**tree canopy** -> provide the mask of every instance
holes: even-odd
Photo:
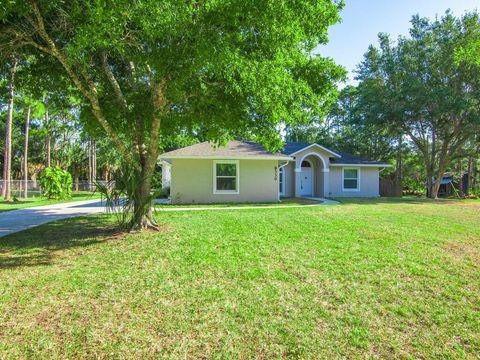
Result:
[[[335,82],[344,76],[344,70],[330,59],[312,55],[312,51],[318,44],[327,42],[327,28],[338,21],[342,2],[324,0],[256,1],[252,0],[206,1],[143,0],[89,1],[32,0],[27,2],[12,0],[1,6],[0,14],[0,51],[18,56],[35,55],[47,75],[66,90],[74,87],[83,100],[83,109],[105,134],[114,141],[124,159],[134,169],[140,183],[132,224],[139,228],[152,225],[147,198],[150,191],[150,181],[162,143],[181,132],[200,133],[207,139],[221,142],[234,136],[258,140],[272,149],[282,146],[278,128],[282,123],[291,124],[311,121],[314,116],[323,116],[336,96]]]
[[[420,154],[424,167],[430,196],[436,197],[441,183],[435,179],[442,179],[451,162],[461,155],[463,149],[468,142],[473,140],[480,130],[480,73],[475,65],[467,61],[458,61],[456,55],[468,38],[475,24],[477,32],[480,28],[479,16],[475,13],[467,14],[458,19],[448,12],[442,17],[432,21],[418,16],[413,17],[409,37],[399,37],[395,43],[385,33],[379,36],[379,47],[370,47],[358,68],[359,92],[365,118],[384,129],[391,135],[403,136],[410,141]]]
[[[422,168],[424,173],[421,178],[426,182],[430,196],[436,197],[440,182],[433,179],[442,179],[445,171],[464,158],[478,157],[478,147],[480,128],[480,72],[477,48],[480,31],[480,18],[476,12],[468,13],[457,19],[448,10],[443,17],[432,20],[416,16],[412,18],[409,36],[402,36],[395,40],[386,34],[379,33],[379,45],[369,47],[357,69],[358,86],[346,86],[340,94],[338,101],[333,105],[325,119],[320,118],[315,126],[295,126],[287,129],[287,138],[294,140],[318,141],[334,148],[369,158],[396,162],[396,185],[401,186],[401,171]],[[408,154],[408,167],[402,166],[402,159]]]

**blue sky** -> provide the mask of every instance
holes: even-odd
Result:
[[[419,13],[422,17],[433,18],[437,15],[441,16],[447,9],[451,9],[454,14],[458,16],[469,10],[480,9],[480,0],[345,0],[345,6],[341,14],[342,22],[331,27],[329,34],[330,42],[326,46],[322,46],[317,49],[321,55],[332,57],[339,64],[343,65],[349,72],[349,83],[353,83],[353,72],[357,64],[361,62],[364,54],[370,44],[377,44],[377,34],[381,32],[388,33],[395,39],[398,35],[407,35],[412,15]]]

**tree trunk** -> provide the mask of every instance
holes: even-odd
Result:
[[[468,158],[467,178],[467,186],[465,190],[465,194],[467,197],[470,193],[470,189],[472,188],[473,170],[473,158],[471,157]]]
[[[79,181],[78,170],[75,166],[74,181],[74,191],[77,192],[78,192],[78,183]]]
[[[471,189],[479,190],[478,189],[478,175],[479,171],[478,166],[478,160],[477,160],[473,162],[472,176],[472,180]],[[478,153],[480,153],[480,147],[477,152]]]
[[[159,148],[158,144],[160,135],[161,115],[164,111],[167,104],[167,100],[165,96],[165,89],[167,78],[163,78],[159,83],[152,83],[153,107],[156,115],[153,117],[149,131],[150,135],[150,141],[147,148],[145,142],[139,142],[141,170],[134,200],[134,213],[132,226],[131,230],[140,230],[149,228],[158,230],[159,228],[154,219],[152,214],[150,190],[151,192],[151,181],[155,168],[159,152]]]
[[[97,171],[96,173],[97,168],[96,149],[96,141],[94,140],[92,140],[92,185],[93,185],[91,190],[95,191],[96,189],[95,183],[97,178]]]
[[[465,197],[466,191],[464,188],[463,176],[463,172],[462,159],[459,158],[457,162],[457,167],[456,172],[459,176],[459,196],[461,197]]]
[[[432,192],[433,188],[433,170],[431,167],[429,162],[427,160],[426,165],[426,174],[427,180],[426,178],[427,186],[427,197],[431,197]]]
[[[46,145],[46,163],[47,167],[51,167],[51,139],[49,125],[49,114],[47,104],[47,100],[45,100],[45,124],[47,132]]]
[[[433,194],[434,191],[433,186],[433,178],[435,170],[434,168],[435,164],[436,154],[436,134],[434,130],[432,128],[432,141],[430,161],[427,165],[428,167],[427,172],[428,180],[427,178],[428,190],[428,196],[431,198],[436,198]]]
[[[92,155],[91,144],[92,142],[90,138],[87,147],[88,145],[87,155],[88,153],[88,185],[87,187],[88,191],[91,191],[92,177]]]
[[[2,187],[1,192],[2,196],[4,195],[5,183],[4,184],[5,176],[5,160],[3,165],[2,182]],[[0,110],[2,105],[0,101]]]
[[[11,201],[11,188],[10,184],[11,180],[11,151],[12,147],[11,140],[12,130],[13,112],[14,90],[14,81],[17,64],[17,60],[15,58],[13,61],[9,86],[9,95],[7,115],[6,132],[5,146],[4,157],[4,166],[3,175],[4,185],[2,189],[2,195],[6,201]]]
[[[30,117],[31,109],[30,105],[27,109],[25,127],[24,153],[23,171],[24,179],[24,198],[28,198],[28,151],[29,131]]]
[[[151,200],[150,196],[151,186],[151,179],[153,175],[153,171],[146,166],[144,166],[142,171],[140,180],[136,191],[134,203],[134,212],[131,227],[131,231],[141,231],[145,229],[151,229],[158,230],[159,228],[153,217]]]
[[[441,161],[436,177],[436,181],[432,188],[432,192],[430,197],[434,199],[438,199],[438,193],[441,183],[442,180],[445,173],[446,167],[446,161],[445,163]]]
[[[449,159],[448,156],[448,150],[449,140],[444,140],[441,151],[440,152],[438,169],[436,175],[436,181],[432,188],[431,196],[430,197],[434,199],[438,199],[438,191],[439,189],[448,164]]]
[[[400,135],[398,140],[398,144],[396,160],[395,179],[395,196],[401,196],[403,195],[402,188],[403,177],[402,170],[402,147],[403,135]]]

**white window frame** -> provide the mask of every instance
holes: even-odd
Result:
[[[342,170],[342,190],[344,191],[348,191],[359,192],[360,190],[360,185],[361,171],[360,167],[343,167]],[[354,189],[350,188],[346,188],[344,187],[345,175],[345,170],[357,170],[357,188]],[[347,180],[353,180],[353,178],[347,178]]]
[[[285,175],[284,166],[278,168],[278,183],[282,185],[281,188],[279,186],[279,195],[283,196],[285,193]],[[282,179],[282,180],[280,183],[280,179]]]
[[[213,163],[213,194],[239,194],[240,192],[240,184],[239,180],[240,174],[240,170],[239,161],[237,160],[214,160]],[[235,164],[236,166],[236,190],[217,190],[217,181],[216,168],[217,164]]]

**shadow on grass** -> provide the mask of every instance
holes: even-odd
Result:
[[[0,201],[0,212],[4,212],[14,210],[20,206],[18,205],[22,205],[33,204],[37,202],[33,200],[17,200],[15,201]],[[9,208],[12,207],[14,208]]]
[[[52,264],[56,253],[68,249],[80,247],[86,247],[107,241],[111,239],[120,237],[123,233],[108,216],[103,215],[63,220],[47,224],[10,235],[0,239],[0,269],[46,265]]]
[[[37,201],[31,200],[23,200],[23,199],[21,200],[4,201],[0,201],[0,205],[8,205],[6,206],[13,205],[24,204],[33,203]]]

